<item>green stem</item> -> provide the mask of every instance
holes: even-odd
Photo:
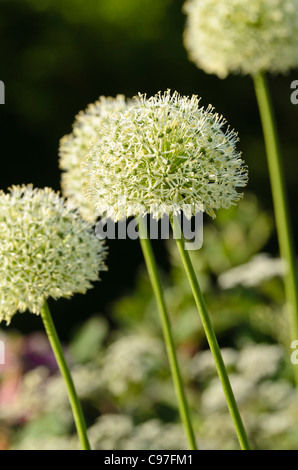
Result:
[[[188,406],[184,390],[178,362],[170,323],[166,307],[162,286],[150,240],[147,235],[146,225],[141,217],[137,218],[139,228],[140,242],[143,253],[149,276],[152,286],[161,320],[162,328],[173,381],[179,409],[180,416],[184,427],[190,449],[195,450],[197,449]]]
[[[284,171],[282,161],[278,134],[271,97],[267,80],[264,74],[259,74],[254,77],[255,89],[264,135],[273,201],[275,217],[279,246],[281,258],[285,261],[286,268],[285,281],[285,291],[288,305],[292,340],[298,340],[298,294],[297,271],[295,259],[295,252],[291,225],[289,213],[286,186]],[[295,380],[298,387],[298,368],[295,366]]]
[[[234,425],[240,445],[243,450],[249,450],[250,448],[246,433],[238,408],[223,359],[206,305],[188,252],[184,246],[185,242],[177,219],[175,216],[172,223],[173,227],[173,231],[181,258],[188,278],[201,319],[210,349],[214,359],[218,375],[220,379],[227,403]]]
[[[41,311],[41,315],[47,335],[57,362],[58,366],[63,377],[64,378],[71,406],[78,434],[81,444],[83,450],[90,450],[90,446],[87,435],[86,426],[82,410],[67,363],[55,328],[47,302],[45,301],[44,305]]]

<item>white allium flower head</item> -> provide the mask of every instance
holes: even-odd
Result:
[[[8,324],[16,311],[23,312],[27,310],[38,315],[45,300],[49,297],[56,299],[60,297],[70,298],[74,293],[84,293],[92,286],[91,281],[99,280],[99,270],[107,270],[104,261],[106,254],[106,250],[102,242],[97,239],[90,224],[82,219],[77,211],[73,210],[71,205],[50,188],[38,189],[26,185],[10,187],[8,193],[0,192],[0,321],[6,320]]]
[[[209,73],[217,74],[220,78],[224,78],[230,73],[255,74],[263,72],[283,73],[294,67],[298,67],[298,0],[187,0],[184,5],[184,11],[187,16],[187,21],[184,36],[184,42],[190,58],[200,68]]]
[[[136,98],[133,106],[128,106],[125,111],[110,114],[108,119],[103,123],[100,138],[95,142],[82,166],[86,181],[86,192],[96,208],[97,212],[111,218],[116,221],[130,216],[143,216],[149,213],[157,220],[165,214],[169,215],[178,214],[182,209],[188,219],[202,209],[215,218],[215,210],[229,207],[237,202],[241,196],[235,188],[247,185],[247,170],[236,147],[238,139],[236,132],[226,127],[226,122],[223,117],[216,114],[210,104],[207,109],[199,106],[199,99],[195,95],[190,98],[169,90],[163,94],[159,93],[149,98],[141,94]]]
[[[102,129],[102,123],[107,120],[110,113],[125,110],[127,105],[123,95],[118,95],[114,98],[110,97],[101,97],[95,103],[89,104],[87,108],[76,116],[73,126],[72,133],[63,137],[60,141],[59,152],[60,157],[59,162],[60,168],[63,170],[61,178],[61,184],[63,195],[68,198],[79,211],[83,218],[91,222],[96,221],[96,215],[95,208],[92,202],[85,196],[83,188],[83,176],[81,168],[81,164],[84,159],[93,140],[101,135]]]

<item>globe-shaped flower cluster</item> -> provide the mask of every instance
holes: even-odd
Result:
[[[298,0],[187,0],[184,5],[184,10],[187,16],[187,21],[184,36],[184,42],[190,58],[200,68],[206,72],[216,74],[223,79],[230,73],[238,73],[254,75],[263,72],[283,73],[294,67],[298,67]]]
[[[60,297],[69,297],[76,293],[84,293],[92,286],[91,281],[99,280],[99,270],[106,270],[105,262],[106,250],[102,242],[95,237],[94,232],[89,224],[81,218],[77,211],[74,211],[68,203],[50,188],[36,189],[30,186],[13,186],[8,193],[0,192],[0,321],[5,320],[8,324],[16,311],[23,312],[27,309],[33,313],[39,314],[45,301],[49,297],[56,299]]]
[[[82,165],[86,183],[86,192],[99,214],[103,214],[116,220],[131,216],[142,216],[151,212],[156,220],[166,214],[172,216],[183,211],[188,219],[202,209],[214,217],[216,209],[229,207],[237,202],[241,196],[235,188],[245,186],[247,179],[247,170],[236,147],[238,139],[235,132],[226,127],[226,121],[213,111],[211,105],[206,109],[199,106],[199,100],[196,96],[182,97],[176,92],[172,94],[168,91],[163,94],[159,93],[150,98],[140,94],[132,106],[128,106],[125,111],[112,113],[102,125],[100,135],[90,150],[86,161]]]
[[[127,104],[123,95],[119,95],[114,98],[110,97],[100,97],[98,101],[89,105],[86,109],[78,114],[75,119],[72,133],[63,137],[60,141],[59,154],[60,157],[59,162],[60,168],[63,170],[61,178],[61,184],[63,195],[72,202],[74,207],[78,208],[82,217],[91,222],[96,221],[96,215],[94,206],[90,200],[84,195],[84,185],[81,164],[85,157],[94,139],[99,137],[102,132],[102,124],[108,117],[112,111],[120,111],[126,109]]]

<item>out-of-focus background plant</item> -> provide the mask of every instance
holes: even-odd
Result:
[[[230,77],[223,81],[205,74],[188,61],[182,40],[185,18],[181,11],[182,0],[163,0],[156,2],[145,0],[0,0],[0,33],[3,42],[0,78],[6,85],[6,104],[0,108],[2,164],[1,189],[13,184],[32,183],[37,187],[49,186],[60,190],[60,172],[58,166],[58,139],[70,132],[74,115],[99,96],[123,93],[129,97],[141,91],[149,95],[170,88],[182,94],[202,96],[202,105],[213,104],[239,132],[241,151],[250,171],[249,187],[239,207],[220,211],[215,221],[204,220],[204,244],[201,250],[191,253],[219,339],[252,445],[256,448],[297,448],[298,411],[289,356],[288,327],[284,310],[284,295],[281,277],[283,267],[276,255],[278,251],[272,216],[272,204],[261,128],[250,79]],[[103,275],[103,281],[85,295],[55,303],[55,323],[62,338],[86,416],[93,447],[104,449],[172,449],[187,448],[178,417],[154,300],[137,241],[117,240],[109,242],[109,272]],[[42,329],[40,318],[26,315],[16,315],[9,330],[1,324],[0,337],[6,345],[6,364],[0,367],[0,447],[25,449],[76,448],[77,442],[65,391]],[[200,448],[238,448],[237,442],[195,308],[189,287],[179,261],[174,243],[155,241],[154,245],[163,273],[167,300]],[[298,76],[293,74],[271,78],[281,136],[292,215],[298,211],[297,190],[296,128],[298,107],[290,103],[290,84]],[[293,216],[295,233],[298,229],[298,223]]]

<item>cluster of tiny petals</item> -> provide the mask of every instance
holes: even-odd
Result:
[[[187,16],[187,21],[184,36],[184,42],[190,58],[200,68],[209,73],[217,74],[220,78],[224,78],[230,73],[238,73],[254,75],[261,72],[284,73],[290,69],[298,66],[298,0],[186,0],[184,10]]]
[[[95,103],[89,104],[87,108],[76,116],[73,126],[72,133],[65,136],[60,140],[59,153],[59,166],[63,170],[61,178],[61,184],[63,195],[71,201],[74,207],[78,209],[83,218],[93,223],[96,219],[96,212],[94,206],[90,200],[85,196],[84,191],[83,177],[81,168],[81,164],[88,152],[88,150],[94,140],[100,137],[101,133],[102,123],[107,120],[110,113],[124,110],[127,106],[125,99],[123,95],[117,95],[115,98],[111,97],[100,97]]]
[[[5,320],[8,324],[16,311],[23,312],[27,310],[38,315],[47,298],[71,297],[75,293],[84,293],[92,286],[91,282],[99,280],[99,271],[107,270],[105,264],[106,250],[102,242],[96,238],[91,225],[82,219],[78,212],[73,210],[71,205],[50,188],[34,189],[31,185],[26,186],[13,186],[8,193],[0,192],[0,321]]]
[[[245,186],[247,179],[247,172],[236,146],[238,138],[235,132],[226,127],[226,121],[216,113],[210,105],[207,109],[199,106],[199,100],[196,96],[184,97],[168,91],[163,94],[159,93],[147,99],[146,95],[139,95],[135,100],[134,105],[122,112],[112,114],[102,127],[102,135],[91,149],[86,160],[82,165],[86,181],[86,191],[99,213],[116,220],[131,216],[143,216],[150,212],[157,221],[164,215],[175,215],[183,211],[188,219],[202,209],[214,218],[216,209],[229,207],[237,202],[241,196],[235,188]]]

